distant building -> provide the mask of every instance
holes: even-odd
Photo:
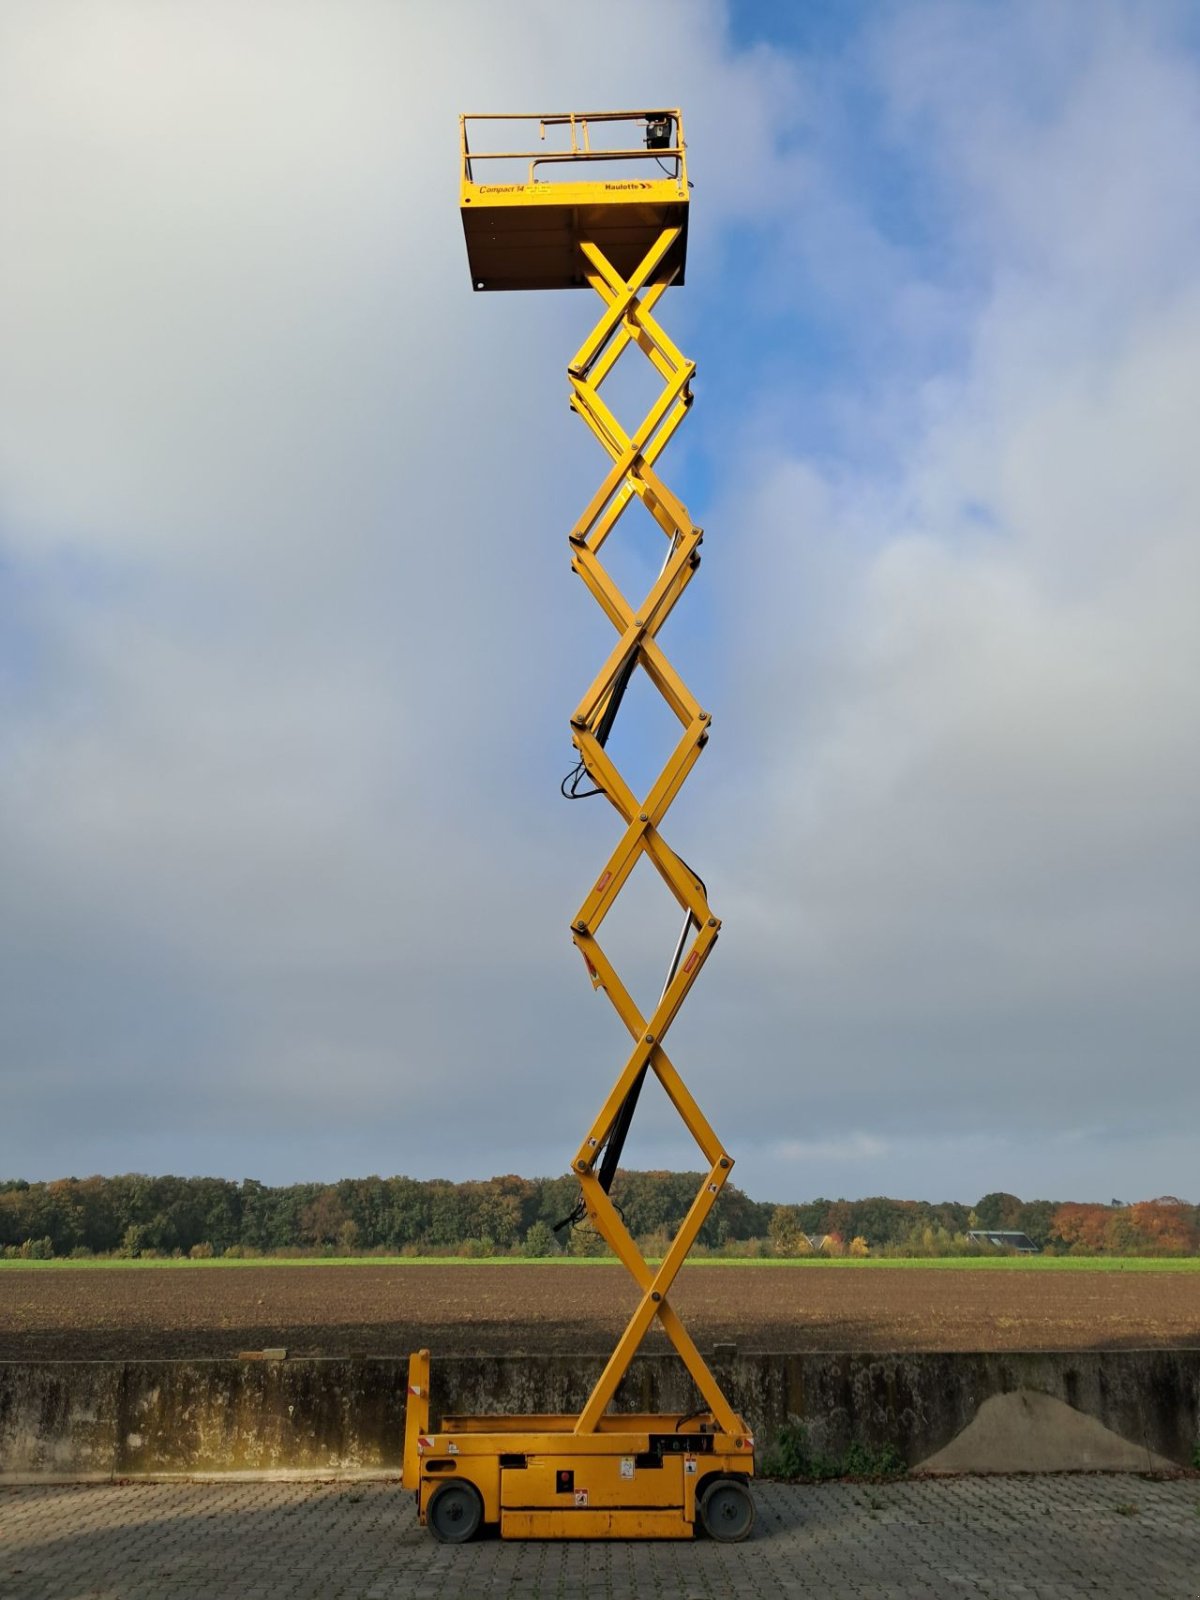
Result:
[[[1022,1231],[981,1229],[969,1231],[967,1236],[973,1243],[986,1244],[996,1248],[1005,1249],[1021,1254],[1035,1254],[1040,1253],[1039,1247]]]

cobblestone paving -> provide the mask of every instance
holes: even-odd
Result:
[[[409,1498],[393,1484],[147,1484],[0,1489],[0,1600],[468,1600],[630,1600],[820,1596],[824,1600],[1070,1600],[1111,1596],[1127,1600],[1200,1600],[1200,1479],[1152,1482],[1135,1476],[941,1480],[881,1485],[757,1486],[758,1523],[751,1541],[739,1546],[697,1543],[506,1543],[493,1539],[458,1547],[438,1546],[416,1523]]]

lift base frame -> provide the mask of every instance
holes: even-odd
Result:
[[[592,1433],[578,1434],[578,1416],[558,1414],[443,1416],[435,1432],[429,1426],[429,1352],[421,1351],[410,1358],[403,1484],[416,1495],[420,1523],[426,1524],[429,1500],[436,1489],[450,1481],[469,1482],[481,1496],[484,1524],[498,1527],[502,1538],[689,1538],[696,1532],[700,1497],[716,1478],[736,1478],[746,1482],[753,1476],[753,1443],[748,1431],[724,1433],[710,1415],[607,1414]]]

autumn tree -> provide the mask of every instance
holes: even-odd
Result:
[[[1003,1192],[995,1192],[983,1195],[974,1209],[982,1229],[1012,1231],[1019,1229],[1019,1219],[1022,1203],[1018,1196]]]
[[[301,1212],[301,1233],[305,1242],[320,1246],[331,1245],[336,1242],[341,1232],[351,1220],[343,1202],[334,1187],[325,1187]]]
[[[769,1236],[775,1254],[782,1257],[789,1257],[798,1254],[799,1239],[804,1236],[799,1224],[796,1206],[781,1205],[776,1207],[772,1213],[769,1225]]]
[[[1113,1213],[1109,1207],[1094,1204],[1066,1203],[1057,1208],[1051,1221],[1052,1234],[1070,1249],[1082,1253],[1095,1253],[1104,1249],[1109,1226]]]
[[[1196,1252],[1199,1243],[1196,1209],[1171,1196],[1135,1203],[1130,1209],[1130,1220],[1138,1248],[1160,1255],[1186,1255]]]

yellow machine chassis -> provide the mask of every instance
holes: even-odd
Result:
[[[703,1493],[719,1478],[748,1478],[753,1470],[752,1440],[743,1432],[734,1436],[718,1431],[710,1419],[632,1413],[604,1416],[594,1430],[580,1435],[577,1417],[569,1415],[444,1416],[435,1432],[429,1428],[429,1351],[411,1356],[403,1483],[416,1492],[423,1523],[431,1496],[446,1483],[467,1481],[479,1492],[485,1524],[498,1526],[503,1538],[677,1538],[693,1536]]]
[[[717,940],[719,926],[702,884],[662,836],[664,817],[708,740],[711,721],[666,657],[656,637],[699,566],[702,531],[655,470],[659,457],[691,406],[693,367],[662,329],[653,313],[667,288],[682,278],[686,245],[687,184],[681,119],[673,110],[674,146],[658,152],[675,162],[674,176],[644,183],[536,182],[537,152],[531,152],[528,185],[490,186],[476,184],[463,118],[461,208],[475,288],[591,287],[602,302],[601,316],[567,367],[571,408],[583,418],[611,460],[607,473],[568,535],[572,565],[615,628],[617,642],[570,718],[572,740],[592,784],[603,792],[623,821],[621,836],[571,923],[571,932],[594,988],[603,989],[633,1041],[626,1062],[572,1161],[588,1220],[637,1284],[639,1303],[579,1415],[444,1416],[431,1428],[429,1351],[411,1357],[402,1483],[415,1493],[423,1524],[434,1496],[448,1483],[470,1484],[482,1500],[482,1519],[508,1537],[691,1537],[705,1492],[730,1477],[743,1486],[753,1473],[753,1441],[669,1302],[670,1289],[731,1171],[732,1161],[665,1052],[665,1036]],[[657,1267],[645,1261],[594,1169],[628,1095],[646,1071],[653,1072],[702,1152],[708,1170],[677,1235]],[[604,919],[642,856],[655,868],[687,917],[689,939],[653,1012],[643,1015],[598,941]],[[680,740],[647,795],[637,798],[607,753],[598,730],[631,658],[661,694],[681,726]],[[702,1409],[689,1415],[614,1414],[608,1410],[643,1337],[657,1318],[702,1397]],[[605,542],[635,498],[647,510],[668,544],[661,572],[639,605],[628,603],[599,558]],[[663,381],[662,392],[636,430],[627,434],[600,394],[619,357],[633,348],[645,356]],[[569,122],[572,153],[590,161],[589,122],[645,119],[647,112],[542,118],[543,125]]]

